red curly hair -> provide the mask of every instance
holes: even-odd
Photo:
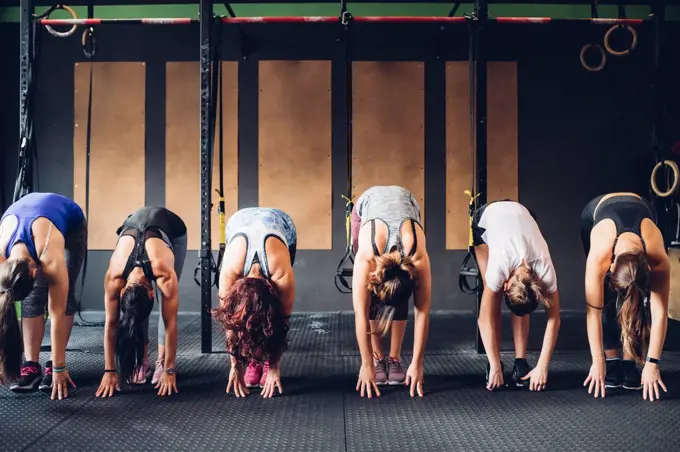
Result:
[[[253,361],[262,363],[266,361],[277,360],[287,347],[287,340],[288,322],[283,310],[277,289],[268,279],[255,277],[243,277],[235,282],[230,288],[226,296],[221,298],[221,306],[213,311],[213,316],[222,326],[225,331],[233,331],[231,337],[227,336],[227,352],[241,362],[248,362]]]

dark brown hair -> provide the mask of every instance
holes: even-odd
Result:
[[[506,303],[512,312],[519,316],[531,313],[536,309],[539,303],[543,304],[547,308],[549,308],[546,285],[539,279],[537,274],[529,266],[523,265],[514,270],[513,275],[510,281],[510,286],[505,293]]]
[[[253,277],[244,277],[233,283],[226,296],[221,298],[221,306],[213,311],[213,316],[222,326],[225,331],[233,331],[232,335],[227,337],[227,352],[239,361],[244,362],[254,361],[262,363],[278,359],[287,347],[287,340],[288,322],[284,314],[282,305],[276,287],[267,278]]]
[[[143,323],[149,316],[153,308],[154,298],[149,295],[149,287],[138,284],[132,284],[123,291],[120,304],[122,313],[118,326],[116,353],[119,363],[121,378],[124,382],[137,369],[143,364],[145,343],[144,338]]]
[[[399,253],[388,253],[375,258],[376,266],[375,270],[369,273],[367,286],[372,295],[372,300],[381,305],[377,312],[376,319],[378,323],[376,334],[383,336],[389,331],[394,314],[396,304],[407,302],[415,286],[416,274],[416,269],[411,257],[403,256]]]
[[[649,286],[649,268],[646,253],[640,250],[635,252],[625,252],[616,256],[615,267],[611,277],[611,288],[618,293],[617,303],[619,307],[618,320],[621,326],[621,339],[624,349],[624,353],[630,354],[637,363],[643,364],[642,350],[645,348],[650,332],[649,318],[644,305],[644,298]]]
[[[31,273],[30,265],[27,260],[9,259],[0,264],[0,380],[9,381],[15,381],[19,378],[23,348],[20,326],[15,307],[15,302],[20,301],[29,295],[33,287],[35,279]]]

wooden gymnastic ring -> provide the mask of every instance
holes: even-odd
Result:
[[[45,25],[46,30],[51,34],[56,37],[63,38],[71,36],[76,31],[78,26],[75,23],[70,30],[63,32],[59,32],[55,30],[49,25]],[[76,12],[68,6],[59,4],[53,10],[65,10],[71,15],[73,19],[78,19]],[[49,18],[49,15],[46,17]]]
[[[617,24],[610,28],[606,33],[604,39],[604,45],[608,53],[609,53],[615,56],[621,56],[629,54],[633,50],[637,47],[638,36],[636,30],[632,26],[628,24],[623,25]],[[631,34],[633,38],[631,46],[627,49],[619,52],[612,49],[609,43],[609,41],[614,30],[621,27],[626,27]]]
[[[583,46],[580,53],[580,60],[583,67],[587,70],[593,72],[597,72],[601,70],[605,67],[606,63],[606,54],[603,48],[598,44],[588,43]],[[602,57],[601,63],[597,66],[593,67],[588,65],[585,60],[585,55],[586,51],[593,47],[598,49]]]
[[[671,160],[665,160],[657,163],[654,168],[652,172],[651,179],[651,185],[656,195],[663,198],[671,196],[677,192],[680,180],[680,170],[677,163]],[[667,191],[663,192],[658,188],[656,181],[656,177],[658,170],[663,166],[667,166],[671,168],[673,172],[674,180],[672,186]]]

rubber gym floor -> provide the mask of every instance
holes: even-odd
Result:
[[[177,365],[179,394],[169,398],[158,397],[151,386],[125,387],[111,399],[101,400],[94,396],[103,372],[103,327],[74,327],[66,358],[77,387],[65,401],[50,401],[46,393],[12,394],[5,386],[0,389],[0,451],[112,450],[206,451],[211,450],[341,451],[615,451],[680,451],[680,353],[664,352],[661,372],[669,391],[658,402],[643,401],[641,392],[611,390],[605,399],[594,399],[582,385],[590,366],[583,316],[563,315],[561,332],[549,372],[548,390],[540,394],[509,387],[493,393],[484,389],[485,356],[475,353],[475,316],[471,313],[433,312],[425,362],[425,397],[412,399],[404,387],[382,387],[380,399],[362,399],[355,390],[359,361],[352,313],[295,314],[291,327],[290,346],[282,365],[283,394],[264,401],[256,389],[244,400],[225,393],[228,364],[221,331],[213,325],[213,354],[200,354],[200,318],[196,315],[180,316]],[[544,326],[543,314],[533,314],[529,349],[539,350]],[[411,359],[413,318],[409,320],[402,355],[407,366]],[[512,350],[509,319],[504,317],[502,350]],[[514,355],[503,353],[507,383]],[[670,328],[667,343],[677,343],[677,329]],[[539,352],[530,352],[529,362],[535,364]],[[49,355],[41,353],[42,365]]]

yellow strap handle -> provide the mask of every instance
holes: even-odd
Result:
[[[351,212],[347,211],[346,214],[346,238],[347,244],[350,244],[351,238]],[[346,208],[350,206],[354,201],[355,195],[350,198],[344,195],[341,195],[342,197],[346,202]]]
[[[473,195],[471,190],[465,190],[464,192],[469,198],[469,207],[468,211],[469,219],[469,236],[468,247],[471,248],[474,246],[473,230],[472,228],[475,208],[473,207],[476,199],[480,194]]]
[[[220,244],[226,244],[226,222],[225,213],[222,209],[218,209],[218,213],[220,225]],[[222,193],[217,189],[215,189],[219,197],[219,205],[224,206],[225,204],[225,199]]]

